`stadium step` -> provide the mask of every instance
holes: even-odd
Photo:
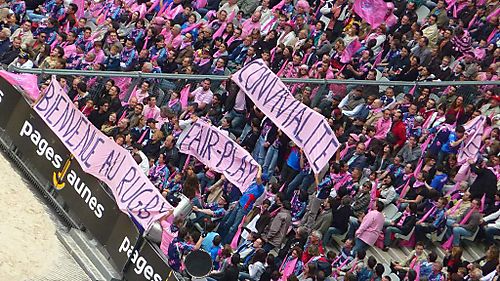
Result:
[[[393,261],[393,259],[389,253],[382,251],[383,250],[377,247],[371,247],[366,251],[368,257],[370,256],[374,256],[379,263],[383,263],[390,264],[391,261]]]
[[[390,247],[387,253],[391,256],[392,260],[390,261],[397,261],[400,263],[404,262],[406,259],[407,261],[408,255],[404,252],[402,250],[403,247],[398,248]]]
[[[87,238],[84,233],[79,230],[71,228],[69,232],[62,230],[57,230],[56,235],[71,255],[89,276],[92,280],[101,281],[120,280],[121,278],[120,274],[116,271],[94,243]]]
[[[463,244],[464,252],[466,252],[474,259],[470,262],[480,259],[485,256],[486,251],[485,246],[484,244],[480,243],[474,243],[466,242]]]

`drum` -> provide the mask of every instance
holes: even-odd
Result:
[[[173,214],[175,219],[176,218],[186,218],[192,211],[192,204],[190,200],[184,194],[178,193],[178,194],[174,195],[180,199],[180,200],[178,204],[175,208]]]
[[[202,278],[208,275],[212,270],[212,260],[210,254],[203,250],[195,250],[188,254],[185,258],[184,263],[186,270],[188,274],[195,278]]]
[[[162,239],[162,231],[163,231],[160,223],[159,222],[155,222],[147,233],[146,237],[150,239],[149,240],[157,243],[161,243]]]

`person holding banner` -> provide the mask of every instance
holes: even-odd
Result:
[[[201,235],[195,245],[193,242],[193,238],[185,227],[179,229],[177,236],[172,241],[168,247],[168,263],[171,268],[179,273],[181,271],[182,259],[184,257],[191,252],[199,249],[203,241],[204,237]]]
[[[264,185],[269,179],[267,174],[262,174],[262,169],[259,164],[257,175],[255,180],[247,189],[242,195],[240,199],[230,208],[232,208],[229,212],[224,219],[224,224],[218,229],[221,229],[220,233],[223,238],[223,244],[229,244],[233,238],[236,232],[239,225],[244,218],[252,208],[258,198],[261,197],[265,190]]]

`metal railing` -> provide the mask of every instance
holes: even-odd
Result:
[[[94,96],[103,90],[107,78],[115,80],[127,80],[121,88],[122,92],[120,98],[126,102],[131,95],[134,88],[140,86],[141,81],[146,80],[153,81],[151,90],[153,94],[157,96],[157,104],[160,106],[165,105],[168,101],[172,92],[179,92],[187,84],[191,84],[191,90],[194,90],[198,83],[205,78],[210,78],[212,81],[212,92],[221,94],[225,92],[224,83],[231,77],[223,75],[196,75],[161,73],[146,73],[138,71],[128,72],[106,71],[83,71],[52,69],[21,69],[13,66],[12,71],[20,73],[27,73],[39,75],[39,83],[47,79],[52,75],[63,77],[69,77],[69,81],[74,77],[84,77],[89,82],[91,96]],[[455,86],[461,89],[460,93],[464,98],[464,103],[471,104],[477,99],[478,89],[484,90],[485,88],[499,87],[500,81],[390,81],[386,79],[378,80],[357,80],[317,79],[283,78],[282,80],[291,90],[292,94],[297,94],[308,85],[312,89],[313,93],[322,92],[321,97],[327,96],[328,92],[337,94],[343,91],[344,95],[353,88],[360,86],[379,86],[379,91],[383,92],[388,87],[395,87],[396,94],[407,93],[414,87],[417,94],[422,87],[427,87],[431,88],[433,94],[440,95],[447,86]],[[312,106],[318,105],[320,101],[320,97],[315,100],[311,101]]]
[[[184,79],[201,81],[207,77],[214,81],[223,81],[229,79],[230,76],[224,75],[202,75],[182,74],[160,73],[146,73],[138,71],[125,72],[113,71],[80,71],[61,69],[41,69],[37,68],[29,69],[24,69],[13,67],[12,70],[19,73],[28,73],[40,75],[44,74],[49,75],[74,76],[97,77],[122,77],[137,78],[160,79]],[[354,80],[348,79],[344,80],[332,79],[318,79],[286,78],[282,78],[282,81],[287,84],[290,83],[327,84],[367,85],[400,86],[421,86],[438,87],[449,86],[472,85],[480,86],[485,85],[500,85],[500,81],[415,81],[411,82],[407,81],[392,81],[370,80]]]

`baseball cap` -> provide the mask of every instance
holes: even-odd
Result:
[[[21,52],[18,57],[22,59],[29,59],[29,54],[25,53],[26,52]]]

